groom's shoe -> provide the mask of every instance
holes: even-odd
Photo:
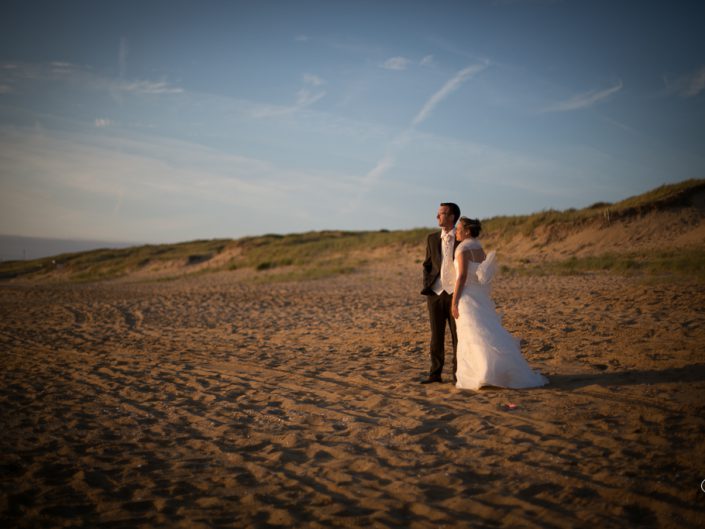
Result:
[[[442,378],[439,376],[429,376],[428,378],[421,381],[421,384],[440,383],[442,382]]]

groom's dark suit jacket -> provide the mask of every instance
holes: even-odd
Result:
[[[441,231],[428,234],[426,249],[426,257],[423,263],[423,288],[421,292],[422,295],[435,295],[432,287],[436,279],[439,277],[442,263],[442,246]],[[459,244],[457,240],[454,240],[454,250]]]

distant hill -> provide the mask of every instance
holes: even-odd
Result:
[[[627,273],[670,273],[705,279],[705,180],[700,179],[662,186],[646,193],[615,203],[597,203],[585,208],[562,211],[550,210],[522,216],[501,216],[483,220],[482,241],[486,248],[498,250],[506,273],[581,273],[598,270],[608,270]],[[140,280],[167,279],[219,271],[237,272],[252,280],[304,280],[351,272],[366,267],[393,263],[397,266],[419,266],[424,254],[424,238],[435,228],[419,228],[414,230],[361,232],[327,231],[282,235],[274,234],[238,239],[201,240],[175,244],[147,245],[60,254],[39,259],[0,262],[0,280],[25,279],[35,281],[91,281],[121,278]]]
[[[126,248],[134,245],[134,243],[96,240],[28,237],[7,235],[0,235],[0,261],[30,260],[54,256],[60,254],[72,252],[80,252],[100,248]]]

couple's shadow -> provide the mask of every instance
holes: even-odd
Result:
[[[673,383],[696,382],[705,381],[705,363],[697,363],[678,368],[672,368],[660,370],[640,370],[598,373],[592,374],[558,374],[548,375],[549,381],[548,387],[563,389],[576,389],[592,385],[609,386]]]

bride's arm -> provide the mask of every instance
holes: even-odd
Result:
[[[459,317],[458,304],[459,299],[462,289],[466,282],[468,270],[467,265],[467,260],[465,256],[465,252],[459,252],[455,259],[458,260],[458,270],[452,301],[451,310],[452,316],[456,319]]]

